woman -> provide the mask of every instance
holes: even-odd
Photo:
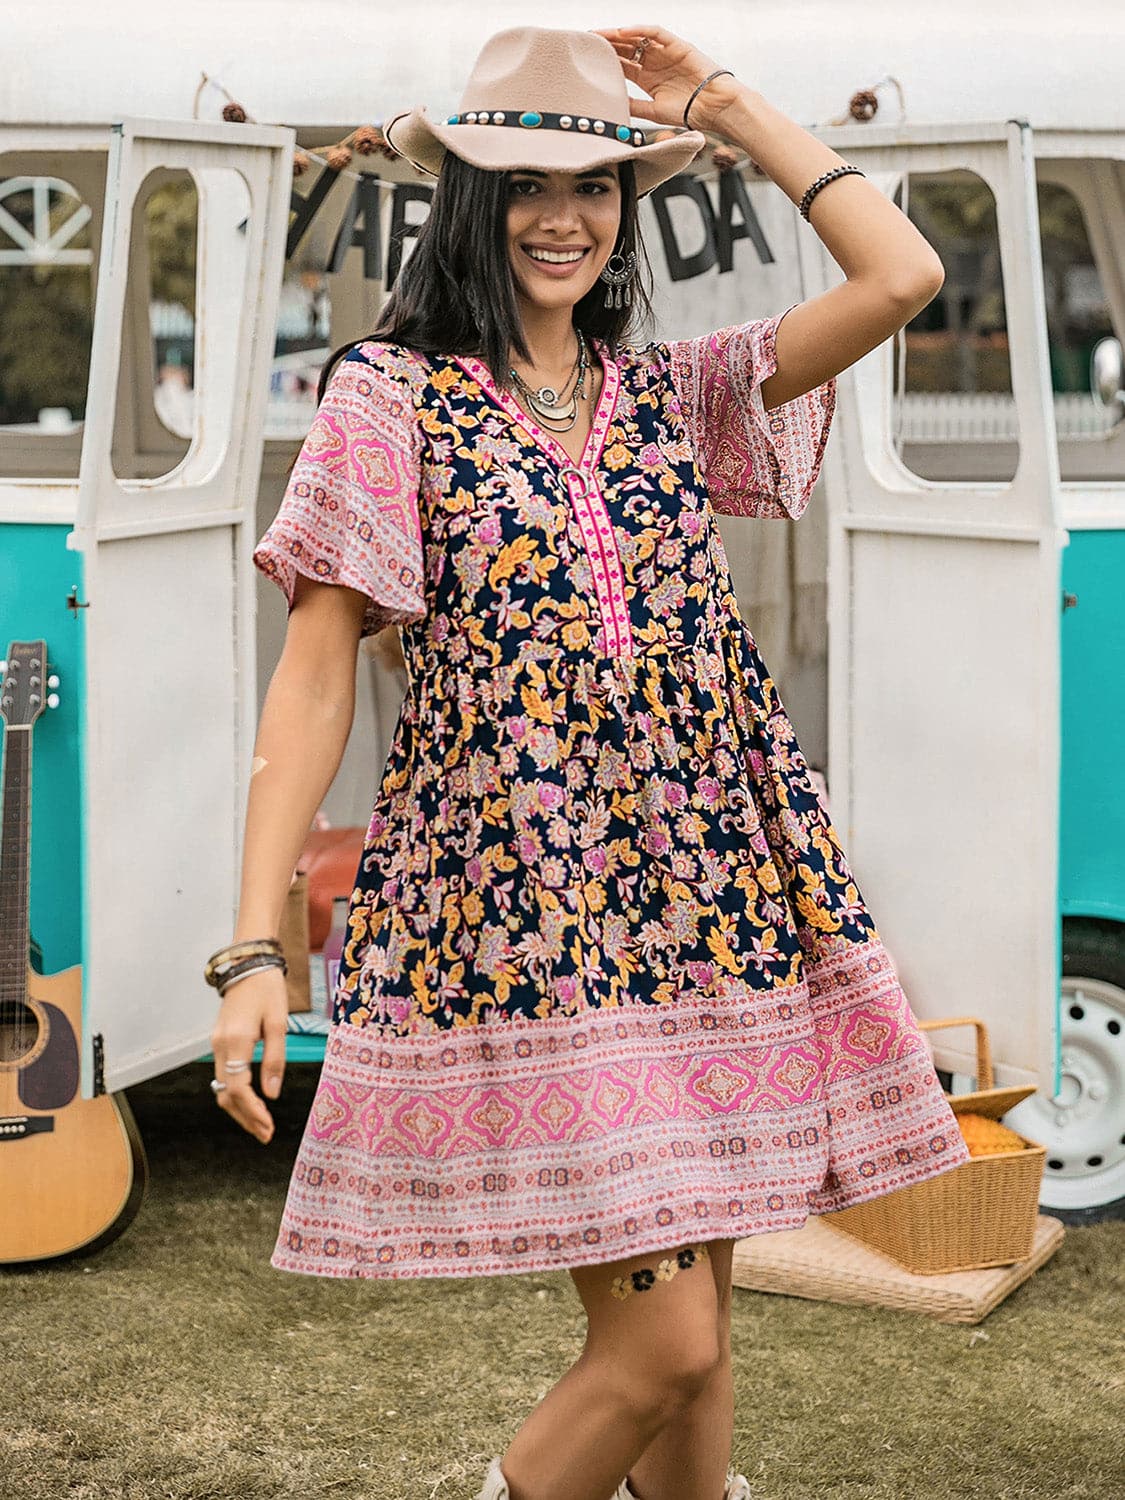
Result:
[[[488,1469],[482,1500],[716,1500],[749,1494],[731,1459],[730,1271],[733,1242],[930,1177],[968,1159],[923,1041],[735,597],[714,512],[798,518],[812,493],[835,405],[835,375],[894,333],[937,293],[942,265],[908,220],[853,167],[684,40],[654,25],[586,33],[521,27],[493,36],[478,58],[459,113],[437,123],[420,107],[387,125],[391,146],[438,178],[431,212],[376,331],[330,366],[317,417],[255,560],[291,603],[286,643],[263,709],[249,803],[237,949],[212,958],[225,995],[213,1037],[218,1102],[265,1142],[273,1121],[250,1081],[249,1055],[264,1036],[263,1094],[278,1097],[287,1010],[275,939],[291,870],[350,730],[358,639],[399,623],[409,681],[357,875],[323,1072],[296,1163],[272,1265],[323,1276],[466,1276],[566,1267],[588,1314],[585,1350]],[[632,312],[648,304],[637,277],[637,198],[688,164],[705,143],[702,128],[747,151],[805,213],[847,277],[841,286],[779,314],[693,339],[634,346],[621,341]],[[647,143],[632,116],[679,129]]]

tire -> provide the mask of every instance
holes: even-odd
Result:
[[[1039,1092],[1020,1102],[1004,1116],[1004,1123],[1047,1148],[1047,1156],[1039,1207],[1068,1224],[1086,1224],[1125,1217],[1125,923],[1083,918],[1063,921],[1059,1016],[1062,1084],[1058,1098]]]

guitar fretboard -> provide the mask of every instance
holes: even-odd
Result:
[[[6,726],[4,738],[3,808],[0,824],[0,1002],[22,1001],[26,997],[28,952],[31,771],[31,726]]]

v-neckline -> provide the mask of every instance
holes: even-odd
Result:
[[[564,471],[574,471],[589,477],[598,465],[615,408],[620,381],[619,365],[610,357],[602,340],[592,337],[590,342],[602,367],[602,387],[580,459],[577,463],[551,432],[538,425],[515,401],[513,397],[496,385],[487,366],[475,356],[452,356],[482,388],[491,400],[527,431],[539,446]]]

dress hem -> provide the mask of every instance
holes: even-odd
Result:
[[[420,1260],[391,1267],[335,1263],[327,1259],[314,1262],[288,1258],[275,1250],[268,1264],[280,1273],[310,1276],[322,1279],[397,1280],[445,1279],[462,1280],[483,1277],[555,1272],[632,1258],[638,1255],[669,1252],[684,1245],[722,1239],[743,1240],[765,1234],[800,1229],[812,1218],[828,1217],[842,1209],[868,1202],[889,1193],[884,1183],[873,1184],[869,1190],[851,1189],[830,1204],[800,1213],[784,1214],[766,1224],[760,1222],[748,1228],[745,1221],[739,1221],[739,1234],[713,1233],[713,1225],[703,1234],[688,1238],[666,1234],[639,1235],[621,1255],[604,1256],[604,1246],[591,1249],[589,1254],[562,1258],[544,1256],[488,1263],[471,1262],[461,1266],[445,1264],[438,1266]],[[932,1163],[933,1170],[925,1170],[899,1183],[892,1192],[927,1181],[971,1159],[966,1146],[963,1152],[954,1151],[952,1158],[943,1156]],[[684,1220],[682,1227],[688,1229],[700,1221]],[[728,1218],[727,1225],[737,1222]]]
[[[459,1277],[554,1269],[626,1258],[703,1234],[731,1238],[801,1226],[807,1219],[888,1194],[965,1163],[970,1156],[885,948],[873,937],[809,959],[796,986],[761,988],[730,982],[718,993],[685,993],[675,1004],[631,1006],[412,1036],[344,1022],[334,1027],[270,1262],[274,1269],[343,1278]]]

